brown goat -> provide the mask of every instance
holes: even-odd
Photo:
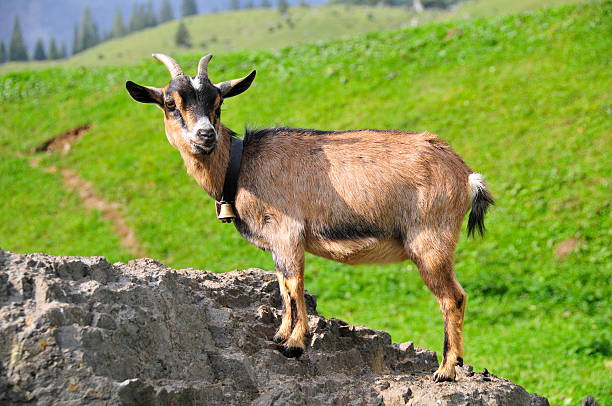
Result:
[[[303,279],[305,251],[346,264],[386,263],[410,260],[416,264],[425,283],[437,298],[444,317],[444,339],[443,362],[433,376],[436,381],[455,380],[455,365],[462,365],[463,349],[462,327],[467,297],[455,277],[453,258],[463,219],[469,209],[468,233],[484,232],[484,214],[493,201],[481,176],[470,169],[448,144],[432,134],[374,130],[324,131],[283,128],[273,128],[246,132],[234,207],[236,213],[235,226],[244,238],[257,247],[272,253],[284,306],[282,322],[274,338],[283,354],[289,357],[299,357],[304,350],[308,328]],[[196,77],[187,77],[173,59],[165,55],[154,54],[170,71],[173,79],[162,89],[141,86],[131,82],[125,83],[129,92],[136,101],[156,104],[164,111],[166,135],[170,143],[180,152],[189,173],[218,202],[221,198],[226,170],[229,164],[231,137],[236,135],[220,122],[220,107],[223,100],[247,90],[255,77],[255,71],[246,77],[214,85],[208,79],[207,68],[211,55],[201,59]]]

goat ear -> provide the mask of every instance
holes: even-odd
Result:
[[[143,103],[153,103],[161,106],[163,102],[163,94],[161,90],[157,88],[146,86],[142,86],[135,83],[131,81],[126,81],[126,88],[132,98],[137,101]]]
[[[242,78],[223,82],[215,85],[221,92],[222,96],[225,98],[233,97],[242,93],[248,89],[252,83],[256,75],[256,71],[254,69],[250,74]]]

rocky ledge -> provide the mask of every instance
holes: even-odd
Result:
[[[549,405],[546,399],[529,393],[508,381],[485,373],[474,373],[469,366],[459,369],[457,383],[434,383],[431,377],[438,364],[435,352],[415,347],[411,343],[393,344],[389,334],[359,326],[352,326],[338,319],[326,319],[317,314],[315,297],[307,295],[311,334],[305,354],[300,359],[288,359],[279,353],[271,340],[280,320],[280,300],[276,279],[272,273],[256,269],[219,274],[193,269],[173,270],[149,258],[111,265],[103,257],[57,257],[39,254],[19,255],[0,250],[0,404],[75,405],[432,405]]]

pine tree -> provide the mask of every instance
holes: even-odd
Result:
[[[240,9],[240,7],[239,0],[230,0],[230,8],[231,10],[235,10]]]
[[[253,0],[247,0],[244,6],[245,9],[251,9],[255,7]]]
[[[159,22],[162,23],[169,21],[174,19],[172,8],[170,3],[169,0],[163,0],[159,16]]]
[[[89,7],[85,7],[80,27],[78,30],[77,39],[78,46],[79,52],[86,49],[94,46],[98,44],[100,40],[98,29],[96,24],[92,21]]]
[[[287,0],[279,0],[278,3],[278,9],[279,13],[283,15],[287,14],[289,7]]]
[[[299,6],[305,8],[303,7],[308,7],[310,6],[308,2],[305,0],[300,0],[299,5]]]
[[[175,42],[177,46],[187,47],[191,47],[191,40],[190,35],[183,21],[181,21],[178,26],[177,31],[175,35]]]
[[[132,32],[136,30],[138,14],[139,9],[138,4],[134,4],[130,15],[128,27],[129,32]]]
[[[93,27],[92,36],[92,45],[90,46],[94,46],[100,43],[101,41],[101,39],[98,28],[96,24],[93,24],[92,27]]]
[[[132,32],[137,31],[144,28],[143,17],[143,10],[142,6],[138,4],[134,4],[130,18],[129,25],[129,31]]]
[[[72,51],[72,55],[74,55],[80,52],[81,50],[81,45],[79,42],[78,26],[75,24],[73,31],[73,40]]]
[[[65,42],[63,42],[59,53],[59,57],[60,59],[64,59],[68,57],[67,50]]]
[[[0,64],[5,63],[7,60],[7,53],[3,41],[0,41]]]
[[[157,19],[154,12],[152,0],[149,0],[146,5],[143,5],[144,24],[144,28],[152,27],[157,25]]]
[[[183,0],[181,9],[182,11],[182,16],[185,17],[197,14],[197,6],[195,0]]]
[[[116,9],[114,22],[111,31],[111,38],[119,38],[124,36],[128,33],[124,23],[122,14],[121,10],[118,6]]]
[[[39,38],[36,42],[33,57],[33,59],[39,61],[46,60],[47,56],[44,49],[44,45],[42,39]]]
[[[270,0],[262,0],[261,3],[261,7],[264,8],[270,8],[271,6]]]
[[[56,60],[60,58],[59,50],[57,47],[55,39],[51,39],[49,47],[48,58],[50,60]]]
[[[22,33],[18,16],[15,16],[13,30],[9,46],[8,60],[12,61],[28,61],[28,56]]]

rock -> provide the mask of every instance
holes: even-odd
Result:
[[[348,324],[338,319],[326,319],[317,314],[315,296],[307,295],[311,334],[305,354],[298,359],[287,359],[279,353],[271,340],[280,322],[280,298],[274,273],[253,269],[218,274],[192,269],[174,270],[148,258],[113,265],[100,257],[56,257],[38,254],[18,255],[0,250],[0,404],[99,405],[303,405],[548,405],[546,399],[528,393],[520,387],[490,374],[485,382],[467,366],[458,369],[458,382],[437,384],[430,378],[438,365],[435,353],[409,343],[393,344],[388,333]]]

